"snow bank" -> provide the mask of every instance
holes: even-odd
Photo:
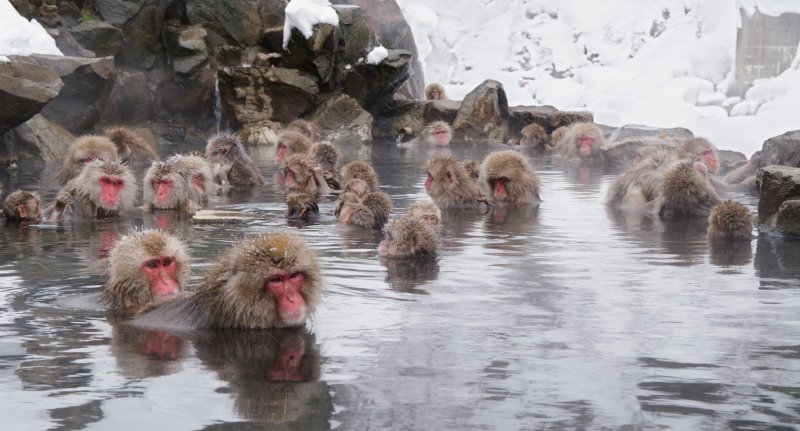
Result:
[[[313,26],[319,23],[330,24],[335,26],[339,25],[338,16],[328,0],[291,0],[285,10],[285,19],[283,37],[283,47],[286,48],[291,35],[291,30],[296,27],[306,38],[310,38],[313,33]]]
[[[388,51],[385,47],[381,46],[377,46],[367,55],[366,60],[368,64],[377,65],[382,61],[388,57]]]
[[[33,53],[46,54],[63,55],[56,46],[55,42],[39,23],[34,20],[30,21],[19,15],[8,0],[0,0],[0,45],[0,55],[28,55]],[[4,61],[1,57],[0,61]]]

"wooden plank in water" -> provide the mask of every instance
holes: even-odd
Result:
[[[253,220],[256,218],[255,214],[237,211],[211,210],[200,210],[193,215],[192,219],[194,223],[208,223],[213,224],[220,223],[218,224],[231,223],[245,223]]]

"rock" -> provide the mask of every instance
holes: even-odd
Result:
[[[717,151],[719,158],[719,169],[716,175],[718,176],[722,176],[741,165],[747,162],[747,156],[740,152],[725,150],[719,150]]]
[[[373,120],[372,115],[363,109],[354,98],[341,94],[335,94],[325,98],[308,118],[320,126],[324,140],[328,140],[337,144],[344,143],[367,143],[372,141],[372,132]]]
[[[14,127],[26,121],[39,112],[47,103],[56,98],[64,85],[58,74],[53,68],[41,65],[35,60],[30,57],[16,56],[10,56],[8,62],[0,62],[0,135]]]
[[[246,124],[269,120],[285,123],[292,121],[311,108],[319,91],[313,75],[292,69],[254,66],[240,66],[238,67],[225,67],[218,74],[223,124],[224,128],[236,129]]]
[[[512,107],[509,109],[510,113],[510,126],[514,136],[519,136],[521,129],[530,124],[536,123],[544,127],[547,131],[551,133],[553,129],[550,123],[550,115],[557,111],[554,107],[547,105],[542,106],[524,106]]]
[[[162,54],[162,46],[161,42],[163,22],[166,11],[166,0],[138,0],[133,4],[138,4],[140,9],[120,24],[125,38],[125,43],[120,49],[117,57],[122,64],[143,69],[150,69]],[[130,2],[119,0],[108,0],[109,3],[121,4]],[[128,16],[121,13],[119,19]],[[133,12],[129,8],[128,13]]]
[[[208,63],[208,54],[205,39],[207,32],[200,26],[181,27],[173,26],[165,26],[163,31],[167,53],[167,57],[168,66],[175,73],[186,75],[200,68]]]
[[[29,120],[13,129],[6,134],[11,141],[6,143],[14,147],[14,154],[38,158],[47,161],[60,161],[65,157],[68,148],[75,138],[69,131],[38,113]]]
[[[439,100],[435,101],[425,101],[423,117],[425,124],[435,121],[444,121],[449,124],[453,124],[461,107],[461,101],[451,100]]]
[[[114,85],[109,96],[104,110],[101,115],[99,124],[103,125],[126,124],[136,124],[148,121],[152,116],[154,111],[148,77],[145,73],[133,70],[118,69]]]
[[[41,113],[49,119],[65,127],[73,134],[81,134],[89,132],[98,121],[101,113],[104,109],[111,89],[114,83],[115,71],[113,57],[87,58],[44,55],[35,55],[31,57],[41,65],[53,68],[59,75],[64,83],[64,87],[58,97],[44,107]]]
[[[290,38],[286,49],[282,51],[283,60],[282,65],[287,68],[300,70],[312,74],[318,78],[320,87],[324,91],[332,91],[335,87],[337,52],[339,47],[340,33],[338,27],[328,24],[318,24],[313,27],[312,37],[307,38],[297,29],[292,29]]]
[[[115,55],[123,44],[125,40],[122,30],[107,22],[91,20],[93,21],[85,21],[78,25],[70,28],[67,30],[71,35],[79,44],[83,48],[93,52],[98,56],[102,57]]]
[[[352,65],[362,58],[374,47],[376,38],[373,32],[368,26],[365,20],[362,8],[354,5],[335,5],[333,7],[337,14],[339,19],[339,26],[343,48],[341,52],[339,61],[343,65],[348,64]]]
[[[385,104],[397,90],[408,78],[411,55],[408,51],[388,50],[389,56],[377,65],[370,64],[362,61],[349,69],[343,68],[340,81],[344,93],[354,98],[363,106],[368,109]]]
[[[609,166],[620,168],[626,168],[632,166],[642,155],[643,149],[657,147],[669,151],[674,151],[675,147],[667,140],[658,138],[658,135],[651,137],[632,138],[624,141],[606,141],[606,145],[602,152]]]
[[[262,29],[262,20],[260,12],[260,0],[234,0],[224,1],[188,0],[186,8],[188,18],[191,23],[201,25],[210,32],[215,34],[225,42],[243,47],[256,45],[261,37]]]
[[[193,215],[192,220],[195,223],[201,223],[205,224],[216,223],[222,224],[229,223],[245,223],[256,219],[256,215],[251,213],[247,213],[235,211],[209,210],[200,210]]]
[[[209,66],[205,60],[201,66],[191,67],[191,73],[176,73],[168,77],[168,79],[159,83],[155,94],[154,105],[159,113],[163,116],[168,113],[177,116],[178,121],[204,128],[212,128],[216,122],[214,111],[215,103],[215,90],[216,74]],[[166,117],[165,121],[175,120],[174,118]]]
[[[800,130],[787,132],[782,135],[771,138],[764,142],[762,149],[762,156],[758,167],[764,167],[768,165],[779,165],[796,167],[800,167]]]
[[[454,133],[462,138],[467,142],[485,142],[504,143],[510,137],[509,130],[509,110],[506,95],[501,83],[493,80],[486,80],[464,98],[461,107],[453,124]]]
[[[798,218],[798,206],[795,201],[784,205],[785,202],[800,199],[800,168],[771,165],[757,171],[756,182],[760,197],[758,208],[758,218],[760,223],[766,224],[769,229],[789,234],[800,234],[800,226],[796,222]]]
[[[593,122],[593,115],[589,112],[556,111],[549,116],[548,121],[553,130],[554,130],[562,126],[568,126],[577,122]]]
[[[690,138],[694,137],[693,133],[689,130],[685,128],[673,128],[665,129],[640,125],[626,125],[620,128],[614,128],[610,134],[604,138],[607,142],[612,141],[621,142],[648,137],[652,137],[664,140],[680,139],[685,138]]]

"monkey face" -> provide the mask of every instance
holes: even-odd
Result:
[[[306,308],[305,301],[301,292],[305,279],[305,274],[300,271],[276,271],[266,280],[266,288],[275,301],[278,314],[285,326],[297,326],[302,324],[306,318]]]
[[[594,138],[588,134],[584,134],[579,136],[576,140],[576,145],[578,148],[579,153],[581,157],[588,157],[592,154],[594,142]]]
[[[507,191],[507,187],[508,179],[504,177],[494,179],[490,179],[489,181],[492,191],[493,197],[497,200],[504,200],[508,195]]]
[[[426,213],[421,215],[422,219],[427,223],[430,225],[435,226],[439,224],[439,218],[434,214],[430,213]]]
[[[450,134],[445,128],[440,128],[434,131],[433,136],[437,146],[448,146],[450,139]]]
[[[706,166],[711,174],[715,174],[719,169],[719,164],[717,159],[712,148],[706,148],[699,153],[698,157]]]
[[[150,259],[146,261],[142,264],[142,270],[150,284],[150,289],[152,296],[158,300],[167,300],[172,298],[181,290],[176,278],[177,266],[177,260],[173,257],[166,256]]]
[[[287,154],[287,149],[286,145],[282,142],[279,142],[277,151],[274,160],[276,165],[277,164],[281,164],[285,158]]]
[[[174,183],[172,179],[168,177],[158,177],[160,178],[155,178],[152,182],[155,203],[159,206],[165,206],[169,204],[172,192],[174,189]]]
[[[101,189],[100,198],[100,203],[103,208],[109,210],[115,210],[119,204],[119,198],[120,192],[124,189],[125,185],[124,180],[118,177],[108,176],[104,176],[99,179],[99,185]]]

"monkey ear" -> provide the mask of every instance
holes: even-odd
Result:
[[[28,214],[28,212],[27,207],[23,204],[19,204],[17,207],[17,211],[20,218],[27,218]]]

